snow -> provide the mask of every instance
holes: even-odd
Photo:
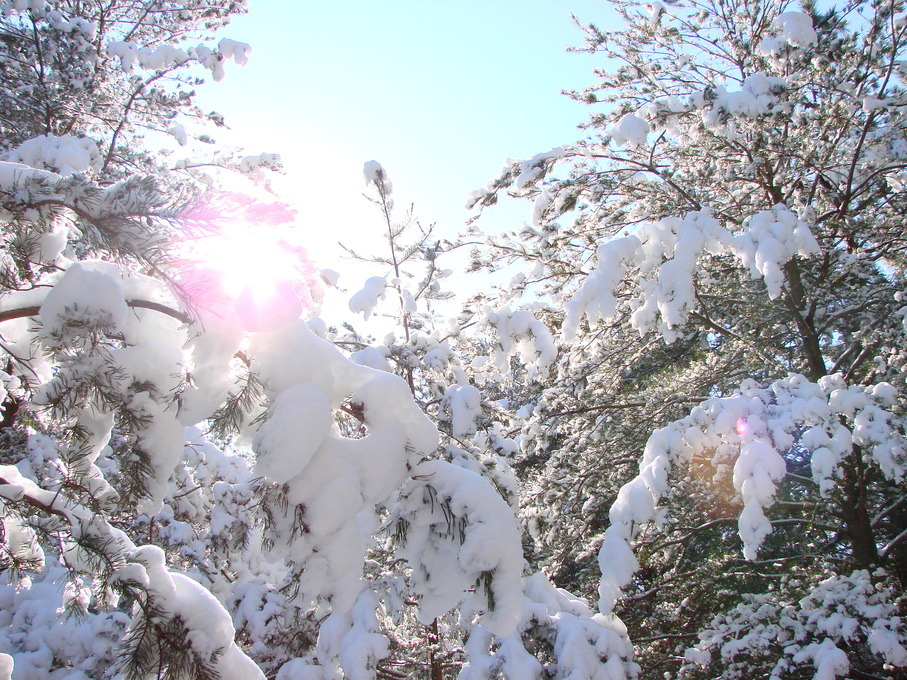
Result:
[[[653,23],[657,23],[660,18],[665,11],[665,4],[657,0],[656,0],[645,5],[650,11],[649,18]]]
[[[626,114],[612,126],[608,128],[607,132],[614,144],[634,149],[645,144],[650,127],[647,121],[634,113]]]
[[[176,124],[168,129],[167,133],[174,137],[180,146],[185,146],[188,142],[188,134],[185,128],[182,124]]]
[[[275,153],[263,153],[256,155],[246,156],[241,159],[239,170],[253,178],[259,179],[265,177],[261,169],[280,170],[282,161],[280,155]]]
[[[713,463],[718,471],[723,463],[732,469],[732,485],[743,505],[737,524],[745,559],[755,560],[771,525],[763,510],[773,504],[778,482],[786,475],[785,450],[797,446],[811,454],[813,475],[823,494],[827,494],[838,482],[838,465],[858,442],[886,479],[901,480],[907,473],[907,444],[894,415],[882,407],[891,391],[883,383],[880,389],[846,385],[840,375],[827,376],[816,383],[795,374],[764,387],[750,380],[743,382],[737,395],[706,399],[687,416],[653,433],[648,439],[637,476],[621,488],[610,510],[611,524],[605,532],[598,559],[602,575],[599,590],[601,612],[609,614],[638,567],[631,545],[640,527],[656,520],[659,502],[667,490],[671,467],[690,460],[694,452],[714,451]]]
[[[44,552],[37,540],[37,536],[34,530],[15,516],[9,516],[2,520],[8,547],[10,554],[25,562],[40,563],[44,561]],[[7,496],[1,490],[0,495]]]
[[[442,399],[442,408],[449,418],[451,425],[451,431],[454,437],[461,438],[473,435],[477,432],[478,422],[481,416],[481,394],[476,387],[469,385],[449,385]]]
[[[392,369],[387,359],[389,355],[389,351],[385,345],[373,347],[367,347],[350,354],[350,359],[360,365],[369,367],[386,372],[392,372]]]
[[[380,300],[384,299],[387,283],[385,278],[380,276],[374,276],[367,279],[362,289],[353,295],[350,300],[348,305],[350,310],[354,313],[361,313],[366,320],[370,317],[374,310]]]
[[[107,52],[109,56],[119,58],[121,69],[127,72],[132,71],[135,63],[148,70],[166,70],[190,60],[190,55],[186,51],[167,44],[156,47],[139,47],[135,42],[113,41],[107,44]]]
[[[127,407],[133,417],[139,420],[140,424],[136,429],[136,446],[146,456],[151,469],[151,475],[146,480],[148,497],[139,501],[137,508],[139,512],[152,515],[160,511],[167,491],[170,477],[179,461],[185,441],[185,429],[173,413],[167,410],[147,392],[138,392],[129,401]]]
[[[180,376],[183,366],[183,354],[179,347],[171,344],[151,341],[115,349],[111,353],[112,359],[122,370],[124,379],[132,382],[149,383],[165,393],[173,393],[180,385]]]
[[[78,318],[80,322],[103,327],[113,334],[123,333],[126,327],[127,307],[120,282],[112,275],[103,271],[90,262],[76,262],[71,265],[46,296],[40,310],[40,318],[45,336],[63,335],[71,331],[68,320]]]
[[[225,59],[233,59],[238,66],[245,66],[248,62],[252,49],[249,44],[226,38],[222,38],[218,44],[218,51],[222,54]]]
[[[520,162],[519,165],[519,173],[514,182],[514,185],[517,190],[522,190],[531,185],[543,176],[546,167],[555,161],[565,156],[566,152],[566,148],[561,146],[542,153],[537,154],[531,158]]]
[[[179,618],[192,651],[211,660],[226,680],[265,677],[234,642],[234,624],[257,655],[283,622],[302,638],[321,624],[314,652],[268,671],[268,677],[368,679],[393,646],[381,627],[400,614],[368,558],[379,530],[396,526],[398,556],[409,562],[422,623],[444,616],[462,603],[457,624],[468,631],[462,680],[493,677],[622,680],[638,673],[624,626],[611,612],[639,568],[633,545],[642,528],[662,521],[672,473],[698,453],[715,464],[715,482],[728,488],[745,559],[756,561],[772,528],[768,516],[792,450],[809,463],[813,480],[826,498],[842,483],[842,463],[858,444],[873,475],[896,485],[907,477],[907,452],[897,384],[850,385],[840,374],[812,382],[795,375],[767,385],[745,382],[736,394],[707,398],[688,415],[651,435],[635,477],[616,493],[598,558],[602,573],[598,614],[538,573],[526,578],[514,510],[521,499],[505,459],[520,448],[505,419],[491,424],[485,417],[510,401],[487,402],[457,362],[459,325],[449,338],[414,330],[408,345],[396,340],[343,355],[327,339],[340,333],[319,320],[300,321],[304,306],[292,284],[280,283],[273,310],[248,291],[238,295],[227,319],[200,310],[198,323],[189,324],[129,305],[139,299],[178,305],[172,291],[161,291],[108,263],[70,260],[90,231],[61,219],[31,227],[30,265],[48,265],[43,290],[4,297],[0,305],[40,305],[34,384],[43,386],[43,403],[72,398],[73,416],[63,424],[84,433],[83,457],[42,478],[62,456],[46,435],[28,432],[27,456],[15,466],[0,466],[4,504],[28,494],[58,512],[74,538],[106,538],[116,570],[107,584],[74,578],[54,590],[66,567],[88,569],[88,552],[76,543],[64,545],[65,566],[46,556],[28,522],[13,514],[1,520],[5,542],[17,558],[46,561],[46,573],[0,584],[0,678],[99,677],[113,667],[115,642],[140,621],[112,608],[83,621],[60,621],[56,605],[86,608],[90,589],[145,587],[165,619]],[[676,342],[696,309],[702,260],[718,256],[761,284],[770,300],[783,295],[788,262],[819,253],[807,216],[780,205],[726,225],[707,210],[648,222],[631,215],[632,230],[617,239],[588,244],[598,255],[592,273],[569,291],[563,339],[572,342],[585,315],[591,324],[625,315],[637,332]],[[846,651],[855,639],[894,666],[907,664],[902,625],[879,585],[883,577],[855,572],[848,577],[820,579],[776,599],[792,642],[783,654],[814,666],[816,679],[829,680],[849,673]],[[801,81],[790,68],[784,80],[759,71],[681,102],[679,96],[615,117],[607,132],[618,153],[640,151],[664,116],[695,118],[728,137],[760,117],[786,110]],[[479,313],[481,330],[490,336],[488,356],[467,357],[479,386],[515,375],[545,381],[557,365],[558,347],[542,320],[557,313],[540,297],[529,308],[487,307]],[[0,184],[10,195],[78,204],[79,193],[102,162],[96,144],[87,138],[44,135],[7,152],[0,167]],[[136,546],[123,534],[55,488],[70,473],[102,507],[113,496],[103,474],[123,474],[133,454],[148,463],[147,497],[136,501],[135,535],[153,534],[161,546]],[[215,48],[112,42],[106,53],[124,69],[167,70],[195,59],[220,79],[224,62],[247,63],[250,46],[225,38]],[[247,377],[259,387],[236,442],[252,444],[255,462],[231,462],[190,426],[208,417]],[[532,224],[568,209],[579,195],[559,188],[551,167],[576,150],[559,147],[509,166],[516,191],[535,195]],[[728,637],[728,622],[748,621],[773,602],[753,597],[685,655],[692,663],[731,657],[764,644],[756,630]],[[768,51],[793,55],[818,41],[808,15],[789,11],[777,17]],[[375,276],[349,301],[350,310],[368,319],[390,285],[399,289],[404,312],[416,312],[416,298],[397,281]],[[125,181],[98,191],[86,213],[93,217],[143,203]],[[448,443],[438,457],[439,433],[422,408],[437,408],[462,448]],[[658,35],[672,18],[661,1],[649,2],[643,24]],[[386,196],[392,189],[383,166],[372,160],[363,167],[365,181]],[[25,348],[32,339],[23,321],[4,326],[4,347]],[[400,365],[434,371],[418,391],[391,372]],[[277,155],[264,154],[240,160],[240,171],[251,174],[280,165]],[[247,538],[250,546],[221,567],[218,542]],[[0,397],[18,396],[31,388],[0,370]],[[545,395],[520,409],[516,418],[545,417]],[[174,118],[157,127],[185,145],[190,135]],[[855,97],[864,114],[881,113],[891,100]],[[601,498],[586,501],[580,521],[601,520]],[[103,398],[85,400],[78,395],[93,379],[104,386]],[[78,334],[86,322],[103,336],[99,349]],[[17,0],[9,11],[44,10],[44,2]],[[282,595],[294,585],[301,593],[288,609]],[[193,566],[187,575],[169,569],[168,562]],[[255,522],[274,507],[273,527]],[[337,273],[323,269],[322,278],[336,287]],[[547,271],[513,280],[515,289]]]
[[[377,161],[371,160],[373,161],[367,161],[363,166],[363,173],[366,183],[374,183],[378,180],[383,178],[385,174],[385,171],[382,165]]]
[[[167,43],[155,46],[142,46],[130,41],[111,41],[106,45],[107,55],[120,59],[120,68],[127,73],[133,71],[136,64],[146,70],[167,71],[188,61],[193,60],[210,70],[215,81],[222,80],[225,73],[223,63],[232,59],[238,66],[246,65],[252,48],[247,44],[223,37],[215,50],[200,44],[193,48],[185,49]]]
[[[12,653],[0,653],[0,678],[7,680],[38,680],[51,677],[68,677],[82,680],[101,676],[115,661],[116,642],[122,635],[130,617],[121,612],[110,612],[88,617],[61,618],[56,609],[64,607],[64,593],[54,580],[65,576],[65,570],[58,564],[48,560],[45,573],[32,581],[15,579],[10,583],[5,580],[0,586],[0,648]],[[55,670],[56,661],[63,661],[59,665],[62,670]]]
[[[44,264],[50,265],[55,263],[62,253],[67,243],[69,232],[68,228],[63,225],[58,225],[51,231],[45,232],[40,235],[38,242],[38,251],[35,258],[37,262]]]
[[[38,169],[51,171],[62,176],[99,169],[102,161],[100,150],[95,142],[88,138],[67,135],[59,136],[45,134],[27,140],[5,154],[5,160],[15,163],[19,163]]]
[[[184,344],[184,360],[193,377],[193,384],[185,388],[181,395],[180,420],[186,426],[194,425],[210,415],[226,399],[230,385],[228,370],[231,358],[239,349],[243,336],[240,330],[213,314],[200,311],[200,322],[209,332],[199,333],[188,339]]]
[[[379,162],[373,160],[365,163],[363,167],[363,174],[365,179],[366,185],[380,185],[384,194],[388,195],[392,193],[392,185],[389,179],[386,171]]]
[[[79,541],[83,534],[92,536],[105,546],[107,560],[124,563],[113,575],[114,580],[144,585],[165,616],[178,616],[187,626],[187,640],[201,656],[219,656],[215,662],[219,674],[231,680],[246,680],[265,677],[235,644],[232,622],[224,607],[203,587],[186,576],[167,569],[164,552],[157,546],[134,546],[124,533],[113,528],[89,509],[77,505],[53,492],[44,490],[22,476],[14,466],[0,466],[0,476],[7,482],[0,490],[7,499],[23,493],[69,516],[73,540]],[[74,670],[86,672],[91,677],[97,677],[114,664],[117,647],[129,623],[127,615],[116,610],[60,620],[56,607],[47,606],[64,598],[85,597],[71,588],[61,589],[57,583],[67,571],[55,560],[46,559],[44,572],[35,582],[0,583],[0,648],[16,651],[15,680],[45,677],[59,659]],[[74,545],[66,554],[67,565],[78,570],[87,564],[78,556],[81,549]]]
[[[326,284],[331,287],[337,288],[340,280],[340,273],[335,270],[327,268],[323,268],[319,270],[319,275]]]
[[[873,624],[867,638],[868,643],[873,653],[883,657],[889,663],[895,666],[907,666],[907,649],[902,642],[902,637],[897,630],[897,625],[890,620],[879,617]]]
[[[807,47],[816,44],[818,38],[810,16],[801,12],[790,11],[782,13],[776,17],[773,23],[779,30],[781,37],[794,47]]]
[[[566,314],[562,327],[563,341],[572,342],[584,314],[592,323],[614,319],[618,311],[618,294],[629,279],[633,294],[624,304],[631,310],[630,324],[642,334],[657,332],[668,342],[674,342],[696,306],[695,277],[702,258],[732,252],[754,277],[763,279],[770,298],[779,296],[785,282],[783,266],[796,257],[808,257],[818,253],[818,245],[807,224],[792,211],[780,205],[771,210],[755,213],[744,223],[745,231],[735,236],[719,223],[709,211],[691,212],[680,218],[673,217],[639,225],[633,234],[608,240],[597,247],[597,265],[564,305]]]
[[[744,265],[750,269],[753,278],[762,278],[765,282],[770,298],[774,299],[780,295],[784,281],[783,265],[798,255],[804,257],[818,254],[820,249],[807,224],[799,219],[796,214],[782,206],[776,206],[773,210],[760,212],[750,217],[746,224],[748,231],[735,239],[733,248]]]
[[[438,461],[426,461],[418,465],[393,513],[406,529],[399,552],[412,567],[413,588],[419,597],[419,620],[427,624],[462,601],[461,611],[482,612],[482,625],[496,635],[504,637],[512,634],[519,620],[522,598],[520,581],[523,559],[519,534],[510,508],[484,477],[469,470]]]
[[[656,329],[669,343],[678,337],[676,328],[684,324],[690,311],[695,308],[693,277],[699,257],[704,253],[720,253],[729,245],[731,237],[708,211],[688,214],[682,218],[666,218],[658,222],[642,224],[637,233],[605,242],[598,247],[598,264],[565,305],[566,315],[562,329],[564,341],[572,341],[584,313],[592,322],[612,319],[617,312],[617,287],[627,278],[630,267],[638,268],[640,273],[637,285],[638,294],[633,300],[632,326],[642,334]]]
[[[772,505],[776,489],[776,484],[786,475],[786,466],[784,460],[768,439],[745,437],[733,469],[733,486],[741,495],[744,505],[738,521],[739,534],[744,544],[744,558],[755,561],[758,550],[765,538],[771,531],[771,525],[761,509]]]
[[[297,322],[275,332],[257,334],[251,347],[254,365],[272,402],[252,443],[258,457],[256,469],[270,481],[286,484],[288,502],[302,509],[306,530],[277,551],[300,567],[299,584],[303,602],[330,602],[330,625],[321,626],[316,664],[325,670],[338,663],[348,673],[384,653],[386,640],[375,632],[363,602],[362,569],[368,538],[377,526],[376,505],[388,503],[408,477],[396,514],[411,527],[401,554],[412,561],[415,571],[431,570],[430,584],[416,577],[423,620],[432,620],[467,597],[469,611],[481,612],[486,625],[503,634],[513,629],[519,608],[519,577],[522,566],[521,546],[512,511],[485,478],[473,472],[437,461],[419,462],[419,457],[432,454],[440,441],[437,430],[414,401],[406,382],[397,376],[349,361],[332,345],[316,336],[304,322]],[[358,439],[346,439],[333,424],[333,410],[345,404],[360,417],[366,435]],[[440,505],[424,495],[435,493],[458,518],[455,531],[462,532],[462,543],[450,532]],[[468,594],[483,574],[489,574],[488,590]],[[469,407],[478,391],[464,391],[463,402]],[[285,536],[289,535],[288,518],[274,528]]]
[[[834,680],[838,677],[846,675],[850,668],[846,652],[838,648],[832,640],[826,638],[820,643],[814,643],[806,647],[793,657],[793,662],[800,663],[810,660],[817,670],[812,680]]]
[[[315,652],[319,659],[329,660],[327,665],[337,674],[342,667],[344,677],[348,677],[352,680],[370,680],[373,676],[373,669],[376,663],[390,654],[390,643],[387,637],[380,632],[376,611],[380,606],[373,590],[366,588],[361,592],[349,613],[336,612],[330,615],[322,626]],[[302,668],[295,670],[303,677],[315,670],[310,665],[309,669]],[[294,679],[300,676],[292,675]]]
[[[312,383],[300,383],[280,392],[274,399],[268,410],[266,420],[255,434],[253,448],[257,454],[255,469],[258,473],[280,484],[286,483],[301,472],[321,445],[333,426],[330,404],[324,392]]]
[[[687,663],[707,666],[718,655],[724,663],[745,661],[747,656],[762,654],[766,648],[775,646],[779,651],[770,677],[779,677],[793,665],[812,664],[815,678],[833,679],[849,673],[848,658],[845,651],[864,641],[889,664],[904,664],[907,652],[897,638],[903,634],[902,623],[891,597],[898,587],[886,581],[884,571],[878,569],[873,575],[862,569],[848,574],[836,575],[806,584],[797,579],[782,578],[777,589],[772,592],[760,594],[742,593],[740,602],[730,610],[715,617],[699,635],[700,643],[684,652]],[[805,587],[807,594],[797,601],[792,591]],[[879,642],[878,648],[873,647],[875,639]]]
[[[148,587],[157,605],[171,617],[178,617],[186,628],[186,640],[198,655],[213,662],[213,666],[218,675],[228,680],[251,680],[265,677],[261,670],[239,649],[234,640],[234,629],[230,615],[219,601],[206,589],[186,575],[166,570],[164,551],[156,546],[143,546],[133,551],[132,560],[143,566],[148,578]]]
[[[553,585],[541,571],[522,579],[523,605],[517,630],[510,636],[500,640],[495,650],[489,630],[482,626],[475,626],[466,647],[467,658],[458,680],[482,680],[503,671],[505,677],[533,679],[541,677],[542,669],[535,655],[528,653],[522,641],[530,640],[535,648],[550,644],[552,652],[546,674],[576,680],[625,680],[636,676],[640,669],[633,661],[633,648],[624,625],[617,617],[592,614],[586,602]]]
[[[527,380],[540,380],[546,378],[557,355],[557,347],[546,325],[537,319],[529,309],[512,311],[507,305],[497,309],[487,306],[482,310],[482,325],[494,330],[497,343],[493,358],[498,371],[504,376],[510,372],[510,359],[513,355],[518,357],[527,370]]]

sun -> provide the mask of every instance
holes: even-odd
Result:
[[[189,263],[183,277],[190,285],[184,286],[194,303],[221,316],[229,316],[250,332],[272,330],[298,319],[307,307],[313,307],[318,297],[317,273],[303,248],[293,243],[298,237],[294,228],[284,225],[235,221],[221,224],[216,232],[185,242],[183,261]]]

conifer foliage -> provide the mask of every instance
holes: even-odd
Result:
[[[249,58],[249,45],[215,35],[245,3],[17,0],[0,4],[0,650],[0,680],[245,680],[398,679],[623,680],[630,678],[903,678],[907,660],[904,590],[907,580],[907,311],[905,9],[900,2],[852,2],[837,8],[744,0],[619,1],[620,28],[585,27],[586,49],[605,58],[596,84],[572,95],[594,107],[585,139],[506,166],[470,203],[488,207],[506,190],[533,202],[528,226],[475,251],[474,266],[518,270],[500,296],[480,295],[451,319],[444,240],[395,209],[389,173],[375,160],[364,164],[364,179],[387,250],[366,257],[375,272],[349,300],[350,313],[394,326],[380,341],[349,323],[331,328],[317,316],[325,286],[337,286],[337,273],[317,269],[285,228],[295,216],[250,183],[249,196],[220,189],[225,172],[244,173],[252,183],[280,166],[277,155],[234,157],[211,144],[222,117],[195,107],[195,87]]]
[[[634,670],[629,641],[617,618],[598,615],[538,574],[524,576],[520,534],[513,509],[515,482],[501,451],[516,445],[481,417],[481,400],[442,334],[429,327],[429,303],[444,297],[430,229],[402,246],[407,223],[394,222],[391,183],[379,163],[366,163],[365,175],[387,230],[389,253],[374,260],[380,270],[351,301],[351,311],[368,313],[391,289],[401,339],[367,343],[353,329],[330,329],[316,317],[323,284],[337,283],[333,272],[319,272],[280,228],[294,217],[282,204],[220,190],[222,171],[239,171],[257,180],[280,163],[276,155],[204,157],[195,142],[212,143],[205,126],[223,123],[217,114],[204,115],[194,106],[194,88],[208,75],[219,81],[229,60],[244,64],[250,47],[228,38],[206,44],[244,4],[195,2],[16,2],[0,5],[0,88],[3,99],[0,169],[0,353],[0,513],[0,679],[230,680],[398,677],[417,668],[439,679],[460,668],[477,678],[501,671],[599,677],[602,663],[615,680]],[[426,263],[425,277],[410,279],[412,262]],[[156,148],[186,145],[188,154]]]
[[[596,84],[572,96],[593,106],[586,139],[505,166],[499,176],[469,198],[476,208],[493,204],[503,191],[532,200],[532,217],[527,227],[476,252],[475,266],[525,263],[517,282],[562,340],[554,381],[539,383],[522,411],[523,447],[515,468],[526,472],[523,518],[536,543],[537,557],[559,585],[597,596],[602,613],[617,612],[628,626],[644,677],[903,677],[907,654],[901,594],[907,582],[907,445],[905,441],[905,193],[905,7],[899,2],[849,2],[839,7],[750,0],[617,3],[621,27],[585,26],[585,50],[604,57]]]

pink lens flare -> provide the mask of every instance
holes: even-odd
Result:
[[[292,224],[294,212],[281,203],[262,203],[240,194],[208,195],[180,216],[195,227],[195,233],[184,241],[184,256],[179,262],[180,276],[176,282],[190,303],[221,318],[232,319],[245,330],[253,332],[273,330],[299,319],[303,312],[319,306],[323,291],[318,271],[302,247],[293,243],[300,235]]]
[[[746,419],[741,417],[737,419],[735,427],[735,431],[739,436],[743,436],[747,434],[750,430],[749,425]]]
[[[295,220],[296,211],[287,204],[279,201],[264,202],[237,192],[212,192],[204,194],[180,212],[179,219],[183,222],[197,227],[200,234],[210,234],[227,224],[242,223],[270,226],[290,224]]]

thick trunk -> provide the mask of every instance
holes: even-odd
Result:
[[[861,448],[855,446],[850,458],[843,467],[844,475],[842,486],[844,496],[842,509],[847,533],[851,546],[852,558],[858,568],[868,568],[879,563],[879,555],[868,507],[866,471]]]

